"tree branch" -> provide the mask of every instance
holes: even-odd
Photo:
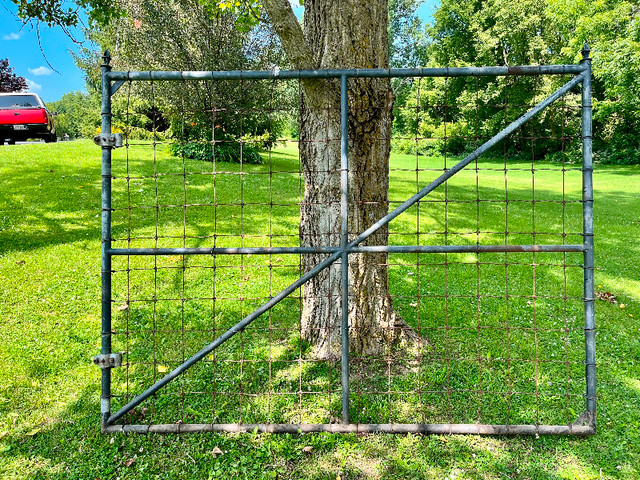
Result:
[[[296,69],[313,69],[311,52],[305,38],[301,27],[296,17],[288,0],[263,0],[263,5],[275,30],[279,37],[283,48],[287,55],[292,65]]]

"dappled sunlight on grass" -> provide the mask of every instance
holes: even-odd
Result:
[[[628,239],[637,238],[640,180],[633,167],[595,169],[596,290],[613,293],[618,303],[597,300],[598,435],[588,438],[492,438],[449,436],[264,435],[108,436],[99,435],[99,371],[91,362],[100,345],[100,149],[85,141],[19,146],[0,150],[0,472],[1,478],[231,478],[241,472],[244,478],[531,478],[601,478],[634,479],[640,477],[638,330],[640,287],[639,247]],[[354,359],[352,363],[352,416],[355,421],[570,423],[584,410],[582,254],[520,254],[440,255],[389,255],[391,292],[396,310],[430,344],[392,359],[404,367],[389,370],[388,358]],[[124,352],[129,367],[113,371],[114,408],[152,384],[299,276],[299,255],[114,258],[113,350]],[[265,422],[336,422],[341,415],[339,365],[314,361],[310,347],[299,340],[300,290],[126,418],[132,423]],[[164,177],[165,196],[159,198],[166,246],[239,246],[298,245],[300,185],[295,142],[272,152],[273,184],[280,207],[273,206],[263,183],[269,164],[244,166],[244,210],[228,204],[216,215],[203,204],[239,202],[239,165],[224,165],[213,197],[212,163],[189,162],[188,209],[169,207],[184,204],[183,164],[170,157],[163,147],[156,148],[156,169],[180,177],[176,184]],[[511,233],[531,228],[532,217],[549,235],[534,238],[539,243],[562,242],[563,225],[557,222],[557,204],[537,200],[558,200],[558,165],[545,163],[536,174],[536,211],[531,210],[530,171],[508,171],[510,202],[507,213],[498,202],[480,202],[480,225],[465,226],[465,216],[477,217],[476,192],[475,171],[446,186],[452,201],[447,208],[448,244],[533,243],[532,235]],[[444,195],[439,190],[390,225],[390,243],[444,244]],[[155,182],[132,177],[152,173],[148,146],[130,149],[130,182],[121,161],[116,167],[115,194],[156,207]],[[126,247],[126,237],[154,237],[156,217],[141,209],[130,217],[122,200],[114,213],[115,247]],[[390,197],[398,203],[416,191],[416,172],[393,171]],[[505,181],[479,170],[480,199],[499,200]],[[567,214],[578,219],[565,222],[566,243],[580,243],[580,205],[566,204]],[[566,171],[565,195],[580,196],[580,176]],[[393,155],[392,168],[415,168],[417,157]],[[421,168],[442,169],[442,158],[422,157]],[[419,186],[438,175],[437,171],[420,172]],[[139,238],[131,246],[155,246],[155,238]],[[502,162],[487,159],[479,167],[501,168]],[[118,162],[127,154],[123,149],[113,152]],[[505,241],[505,218],[508,213],[509,233]]]

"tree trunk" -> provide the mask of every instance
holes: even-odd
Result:
[[[300,238],[303,246],[340,246],[340,97],[339,80],[308,80],[303,83],[302,105],[300,117],[300,154],[305,180],[304,200],[301,206]],[[276,13],[270,6],[276,0],[266,0],[265,5],[287,52],[297,68],[388,68],[387,0],[305,0],[304,39],[310,58],[305,58],[299,39],[293,42],[279,25]],[[349,84],[349,230],[351,239],[388,213],[388,167],[394,96],[388,79],[350,79]],[[350,309],[349,314],[351,351],[365,355],[379,355],[389,346],[401,340],[415,341],[418,337],[394,311],[388,288],[387,254],[350,254]],[[314,344],[318,358],[339,359],[341,339],[341,304],[340,265],[337,263],[308,282],[304,288],[302,331],[304,339]],[[304,255],[303,266],[305,273],[327,257],[322,255]],[[386,245],[389,239],[386,228],[372,235],[366,244]]]

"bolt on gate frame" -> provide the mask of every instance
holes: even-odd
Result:
[[[106,51],[102,68],[102,133],[94,139],[102,149],[102,351],[93,361],[101,367],[101,425],[104,432],[133,432],[248,431],[279,432],[361,432],[464,434],[551,434],[587,435],[596,433],[596,399],[592,158],[592,118],[591,63],[589,47],[585,45],[582,52],[583,57],[579,65],[445,68],[308,70],[293,71],[129,72],[111,71],[109,55]],[[260,423],[230,423],[134,425],[120,425],[116,422],[194,365],[208,356],[217,348],[319,273],[336,262],[341,262],[342,305],[349,305],[349,254],[373,252],[400,253],[415,253],[582,252],[584,261],[584,328],[586,383],[586,409],[575,422],[564,425],[541,425],[446,423],[435,424],[415,423],[354,423],[350,422],[349,337],[348,308],[342,308],[341,406],[342,414],[341,423]],[[123,145],[119,134],[112,134],[112,115],[111,96],[127,81],[241,80],[245,79],[340,79],[341,151],[340,185],[341,242],[339,246],[311,247],[171,248],[112,248],[112,149]],[[349,78],[453,77],[485,77],[574,74],[570,81],[505,128],[407,200],[350,241],[348,234],[348,175],[349,171],[347,82]],[[361,246],[364,241],[459,172],[476,159],[579,84],[582,86],[581,125],[582,153],[582,208],[583,244],[484,245],[388,246]],[[111,370],[122,365],[122,354],[112,352],[112,258],[116,256],[219,255],[262,255],[326,253],[327,258],[156,382],[117,411],[111,412]]]

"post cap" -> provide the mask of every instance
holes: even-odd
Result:
[[[105,50],[105,51],[102,58],[103,58],[103,65],[108,66],[109,66],[111,60],[111,56],[109,50]]]
[[[585,60],[590,58],[590,48],[587,42],[585,42],[582,49],[582,55]]]

